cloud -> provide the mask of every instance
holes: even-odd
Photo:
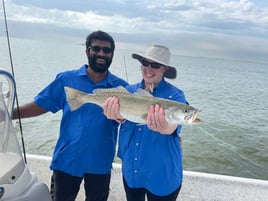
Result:
[[[257,58],[256,55],[260,53],[260,49],[266,53],[268,48],[263,48],[263,45],[268,45],[268,2],[264,0],[260,6],[257,1],[243,0],[238,1],[234,0],[197,0],[193,1],[187,0],[157,0],[153,1],[149,0],[131,0],[127,1],[119,0],[112,1],[108,0],[98,0],[100,1],[86,0],[69,1],[63,0],[46,1],[40,0],[11,0],[6,1],[9,20],[24,23],[41,24],[49,26],[55,26],[80,30],[94,30],[101,29],[122,36],[129,36],[128,41],[134,42],[133,36],[137,42],[149,44],[154,40],[178,49],[176,52],[196,54],[221,56],[221,54],[236,51],[247,51],[247,54],[252,53],[252,59]],[[254,46],[255,43],[260,44],[261,48]],[[174,44],[179,45],[176,48]]]
[[[212,1],[206,0],[200,1],[178,1],[174,0],[138,1],[107,1],[103,0],[98,2],[92,1],[67,1],[63,0],[47,1],[41,1],[31,0],[23,1],[15,0],[16,4],[10,4],[12,11],[11,19],[21,21],[36,22],[40,23],[55,24],[62,26],[71,26],[77,28],[85,28],[89,26],[106,26],[110,29],[119,26],[118,32],[138,33],[143,32],[154,31],[162,33],[169,32],[177,33],[183,30],[188,31],[216,31],[237,33],[238,30],[254,27],[259,30],[267,33],[268,9],[259,8],[253,3],[246,0],[236,1],[226,1],[218,0]]]

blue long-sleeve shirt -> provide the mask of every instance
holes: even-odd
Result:
[[[121,125],[119,137],[118,155],[122,160],[122,167],[123,175],[129,187],[134,188],[144,188],[156,195],[162,196],[170,194],[180,186],[182,182],[182,173],[183,169],[182,162],[182,153],[179,140],[179,136],[181,129],[181,125],[176,129],[172,135],[164,135],[149,129],[146,125],[141,125],[127,121]],[[187,104],[183,91],[170,84],[163,79],[155,89],[151,95],[176,101]],[[144,83],[143,81],[137,84],[125,87],[132,93],[136,92],[138,88],[144,88]]]
[[[49,111],[55,113],[62,109],[62,117],[60,125],[60,134],[54,151],[50,168],[53,170],[59,170],[74,176],[82,176],[87,173],[104,174],[110,173],[115,152],[117,133],[117,124],[113,121],[108,119],[104,116],[102,108],[94,104],[87,103],[77,110],[71,113],[68,103],[66,101],[66,97],[64,89],[65,86],[71,87],[87,93],[92,93],[93,90],[99,88],[110,88],[120,86],[126,86],[128,83],[109,72],[108,73],[105,79],[95,84],[89,77],[87,73],[87,65],[83,65],[80,69],[63,72],[58,74],[54,80],[36,96],[34,100],[36,104]]]

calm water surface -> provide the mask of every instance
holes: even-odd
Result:
[[[203,121],[201,124],[183,127],[182,134],[184,158],[184,169],[187,170],[253,178],[268,180],[268,128],[267,124],[268,104],[268,64],[253,62],[233,61],[220,59],[197,58],[172,55],[171,64],[178,68],[178,79],[169,82],[184,90],[186,97],[190,104],[202,110],[200,117]],[[11,45],[17,90],[20,104],[31,101],[36,94],[54,78],[58,72],[79,67],[87,61],[82,44],[84,39],[70,38],[64,38],[60,40],[40,40],[42,41],[12,38]],[[25,145],[27,153],[51,156],[57,139],[61,113],[53,114],[46,114],[42,116],[22,120]],[[125,49],[123,45],[119,43],[116,52],[111,70],[116,74],[126,79],[131,83],[138,82],[141,78],[138,63],[130,57],[134,50]],[[0,67],[11,71],[6,39],[0,37]],[[20,137],[18,122],[13,121]]]

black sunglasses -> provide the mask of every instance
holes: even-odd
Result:
[[[96,46],[91,46],[87,49],[90,49],[95,52],[98,53],[99,53],[102,49],[103,53],[108,54],[112,53],[112,49],[109,47],[102,47],[95,45]]]
[[[150,67],[154,69],[157,69],[162,68],[160,67],[164,65],[154,62],[149,62],[143,59],[140,61],[141,63],[144,67],[148,67],[150,64]]]

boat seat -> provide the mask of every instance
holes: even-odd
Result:
[[[0,185],[5,184],[11,184],[17,181],[17,180],[23,172],[25,168],[25,164],[21,156],[15,153],[11,153],[7,152],[6,153],[0,152],[0,162],[1,160],[0,169]]]

